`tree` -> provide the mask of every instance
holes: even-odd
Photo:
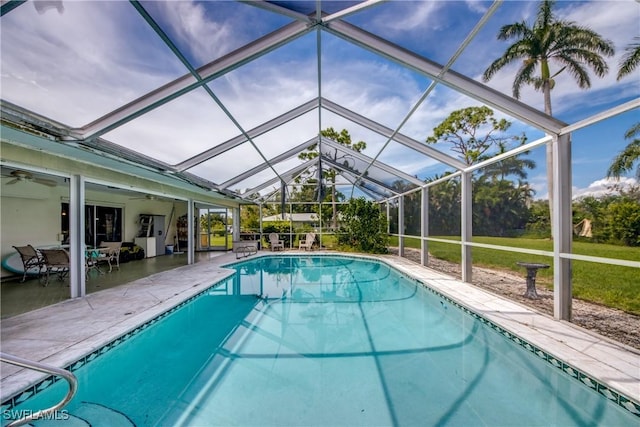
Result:
[[[492,163],[483,168],[481,180],[489,180],[493,182],[502,181],[506,180],[509,176],[516,177],[522,180],[526,179],[528,175],[525,169],[534,169],[536,165],[535,161],[522,156],[529,153],[528,152],[516,155],[497,162]],[[502,154],[506,152],[506,147],[501,144],[499,151],[496,155]]]
[[[502,236],[517,229],[523,229],[528,219],[528,205],[532,192],[526,181],[527,173],[525,169],[535,167],[535,163],[519,155],[485,166],[473,183],[473,224],[474,234]],[[525,136],[512,136],[505,134],[511,123],[505,119],[499,120],[493,117],[494,111],[484,105],[483,107],[471,107],[455,111],[434,129],[434,134],[426,139],[427,143],[443,142],[452,144],[452,150],[459,154],[466,164],[471,165],[507,151],[508,142],[525,143]],[[430,235],[434,232],[438,234],[460,232],[460,183],[449,180],[446,185],[442,183],[430,188],[429,195]],[[513,177],[518,178],[518,182],[511,182]]]
[[[402,195],[404,206],[404,216],[403,220],[404,226],[403,234],[420,236],[421,232],[421,225],[422,217],[421,215],[422,199],[420,191],[416,191]],[[415,185],[399,180],[392,182],[391,188],[397,193],[401,194],[405,193],[415,188]],[[396,225],[398,224],[397,209],[392,209],[389,215],[393,217],[393,219],[391,223]],[[395,230],[399,232],[401,230]]]
[[[553,13],[552,9],[555,1],[545,0],[540,3],[535,22],[530,26],[524,21],[503,26],[497,36],[499,40],[516,39],[513,44],[484,71],[483,80],[488,81],[502,68],[514,62],[523,61],[516,74],[513,84],[513,97],[520,99],[520,89],[524,84],[533,85],[534,89],[543,93],[545,113],[552,116],[551,91],[555,85],[555,78],[564,71],[570,73],[581,89],[590,88],[591,84],[588,71],[590,69],[599,77],[603,77],[608,71],[608,66],[602,55],[612,57],[615,51],[612,42],[603,38],[594,31],[570,21],[558,19]],[[552,213],[553,187],[553,144],[548,142],[546,155],[547,169],[547,181],[549,196],[550,213]],[[560,66],[559,70],[552,74],[550,66],[552,62]]]
[[[366,143],[361,140],[353,144],[348,130],[344,129],[339,133],[331,127],[321,131],[321,135],[349,148],[354,151],[361,152],[366,148]],[[338,224],[337,200],[340,196],[336,189],[336,178],[339,172],[331,167],[323,171],[323,179],[328,180],[331,184],[331,200],[333,213],[332,216],[332,227],[337,230]],[[319,154],[317,150],[317,144],[314,144],[305,151],[300,153],[297,157],[302,160],[308,160],[316,158]],[[338,163],[348,163],[348,159],[344,158],[336,152],[332,160]],[[318,194],[319,202],[323,198],[323,194]]]
[[[619,241],[628,246],[640,246],[640,206],[639,202],[623,197],[610,205],[608,210],[609,220],[609,229],[611,238]]]
[[[500,147],[504,148],[507,141],[524,141],[524,137],[506,136],[502,134],[512,125],[505,119],[497,119],[493,117],[493,110],[485,106],[480,107],[469,107],[452,112],[443,122],[433,129],[433,135],[427,138],[426,143],[431,144],[441,142],[450,143],[454,152],[458,153],[467,165],[471,165],[482,159],[487,157],[491,149],[495,147]]]
[[[428,233],[432,236],[459,236],[461,231],[461,202],[460,198],[461,190],[461,184],[459,178],[455,177],[429,187],[429,195],[428,206],[429,212]],[[432,179],[427,179],[426,182],[436,181],[442,177],[436,176]]]
[[[526,181],[528,174],[526,170],[535,168],[535,162],[520,155],[516,155],[488,165],[479,171],[480,175],[473,180],[473,230],[475,235],[505,236],[524,229],[529,219],[530,213],[528,207],[531,203],[534,192]],[[501,146],[498,154],[506,153],[506,148]],[[516,181],[508,178],[518,178]]]
[[[520,182],[516,183],[508,180],[490,181],[479,179],[474,182],[473,203],[473,235],[502,236],[512,235],[514,233],[523,231],[529,219],[529,212],[528,205],[531,201],[532,191],[527,184]]]
[[[640,160],[640,138],[635,138],[615,157],[607,172],[608,177],[619,179],[622,174],[631,171],[639,158]],[[625,139],[629,139],[636,136],[640,137],[640,122],[632,126],[625,134]],[[640,180],[640,161],[636,166],[636,175]]]
[[[612,177],[619,179],[622,174],[631,171],[635,162],[640,158],[640,139],[635,138],[614,159],[608,171],[608,177]],[[624,76],[629,75],[637,67],[640,62],[640,43],[632,43],[625,49],[627,52],[623,57],[620,65],[617,80],[621,80]],[[625,134],[625,139],[630,139],[636,136],[640,136],[640,123],[635,123]],[[640,162],[636,170],[636,176],[640,179]],[[635,37],[634,40],[640,40],[640,37]]]
[[[260,224],[260,214],[258,206],[252,205],[240,205],[240,231],[258,231]]]
[[[343,211],[343,225],[338,236],[338,244],[345,245],[359,251],[370,253],[387,253],[388,237],[386,233],[386,216],[381,210],[379,205],[371,201],[368,201],[363,198],[351,199]]]

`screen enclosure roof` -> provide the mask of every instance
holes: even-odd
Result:
[[[318,176],[318,169],[335,170],[348,194],[381,200],[418,187],[426,180],[468,168],[459,154],[443,143],[427,144],[426,140],[452,111],[471,106],[487,106],[512,123],[509,133],[526,135],[528,141],[568,132],[570,124],[637,108],[638,83],[633,79],[620,82],[614,91],[594,82],[591,94],[578,88],[559,93],[554,117],[544,113],[542,94],[528,87],[517,100],[511,95],[515,68],[506,69],[488,83],[482,80],[482,73],[508,46],[495,37],[503,25],[534,19],[538,2],[386,1],[62,1],[2,1],[2,120],[46,133],[54,141],[76,149],[82,147],[128,164],[134,162],[168,176],[238,198],[260,200],[306,176]],[[617,2],[629,20],[595,29],[618,46],[633,39],[626,29],[638,24],[640,4],[633,2]],[[367,147],[355,150],[320,134],[329,128],[348,131],[353,143],[364,141]],[[581,2],[561,2],[558,14],[568,15],[588,6]],[[588,102],[591,108],[578,110],[569,106]],[[594,11],[608,2],[590,2]]]

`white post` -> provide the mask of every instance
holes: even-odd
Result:
[[[195,249],[194,232],[194,200],[189,198],[188,203],[187,211],[188,223],[188,234],[187,264],[193,264],[195,261]]]
[[[85,252],[85,181],[81,175],[73,175],[70,180],[70,193],[69,216],[70,236],[69,240],[70,246],[70,297],[74,298],[86,296]]]
[[[462,258],[461,260],[462,280],[468,283],[472,283],[472,253],[471,246],[466,244],[472,240],[472,172],[463,172],[461,176],[461,254]]]
[[[422,200],[421,201],[421,264],[427,267],[428,263],[428,243],[425,239],[428,235],[429,215],[428,210],[429,192],[428,187],[423,187],[421,193]]]
[[[553,151],[553,187],[554,191],[552,223],[553,227],[554,277],[554,317],[559,320],[571,321],[572,297],[572,283],[571,260],[559,257],[561,253],[572,253],[572,191],[571,144],[570,133],[559,137],[554,136]]]
[[[262,248],[263,244],[262,235],[263,237],[263,219],[262,221],[263,215],[263,205],[261,202],[259,205],[259,228],[258,232],[259,232],[260,245],[261,249],[265,248]]]
[[[387,234],[390,234],[391,229],[390,226],[390,203],[388,199],[387,198],[386,204],[387,222]]]
[[[404,227],[404,196],[398,196],[398,228],[399,242],[398,255],[402,257],[405,255],[404,246],[404,236],[405,232]]]
[[[240,224],[241,208],[239,205],[238,207],[232,208],[233,215],[232,220],[232,228],[233,226],[232,235],[232,241],[238,241],[240,237]]]
[[[318,218],[319,230],[315,230],[318,234],[318,240],[320,248],[323,248],[323,232],[322,211],[322,203],[318,201],[317,213],[318,211]],[[338,230],[333,230],[333,234],[336,240],[335,240],[337,243],[338,235],[337,237]]]

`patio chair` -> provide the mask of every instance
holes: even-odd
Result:
[[[99,244],[99,255],[97,259],[97,263],[107,262],[109,266],[109,272],[111,272],[114,264],[115,264],[119,271],[120,267],[119,266],[119,261],[120,253],[122,245],[122,241],[116,242],[112,242],[104,241]]]
[[[284,241],[280,239],[278,234],[276,233],[270,233],[269,235],[269,239],[271,250],[274,251],[280,249],[280,250],[284,250]]]
[[[38,251],[31,245],[24,246],[13,246],[20,255],[23,266],[24,273],[21,282],[22,284],[26,279],[27,274],[36,274],[39,276],[41,275],[44,268],[44,262],[42,257]]]
[[[94,248],[94,249],[87,248],[85,251],[85,278],[89,280],[89,273],[93,270],[98,271],[99,274],[104,274],[104,272],[100,269],[98,261],[100,254],[99,250]]]
[[[59,280],[62,281],[68,275],[70,267],[70,260],[68,252],[63,249],[40,249],[46,270],[45,279],[43,285],[47,286],[49,282],[50,276],[52,273],[57,275]]]
[[[312,250],[313,245],[315,241],[316,234],[312,232],[306,234],[305,238],[300,240],[299,243],[299,249]]]

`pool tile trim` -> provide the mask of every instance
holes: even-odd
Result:
[[[372,261],[384,263],[398,272],[406,278],[414,281],[428,291],[488,326],[494,331],[528,351],[557,369],[568,375],[576,381],[615,403],[623,409],[640,418],[640,403],[599,381],[572,365],[567,363],[505,328],[490,320],[461,303],[430,286],[421,279],[412,276],[410,272],[405,271],[387,259],[355,254],[348,255],[332,253],[315,253],[306,256],[327,256],[351,259],[367,259]],[[189,297],[151,319],[112,340],[103,346],[63,368],[72,372],[80,368],[89,362],[109,351],[203,295],[210,292],[221,284],[232,278],[227,276],[199,292]],[[50,376],[2,402],[0,409],[4,412],[12,409],[19,404],[39,393],[62,379],[58,377]],[[246,259],[222,264],[220,268],[227,268],[253,260]],[[302,254],[277,254],[281,257],[300,257]],[[270,256],[262,254],[258,258]]]
[[[93,360],[118,346],[186,305],[205,294],[210,292],[226,281],[231,279],[231,276],[218,281],[207,288],[191,296],[174,306],[162,312],[152,319],[145,322],[129,331],[122,334],[96,350],[67,365],[63,369],[74,372]],[[4,412],[9,411],[14,408],[19,404],[39,393],[62,379],[61,377],[51,375],[13,396],[5,400],[0,406],[0,411]]]
[[[411,278],[419,283],[429,291],[476,319],[488,326],[494,331],[548,363],[555,368],[567,374],[572,378],[608,399],[614,402],[625,410],[630,412],[640,418],[640,404],[616,390],[600,382],[574,366],[565,362],[539,347],[530,343],[523,338],[488,319],[473,311],[473,310],[432,288],[419,279]]]

